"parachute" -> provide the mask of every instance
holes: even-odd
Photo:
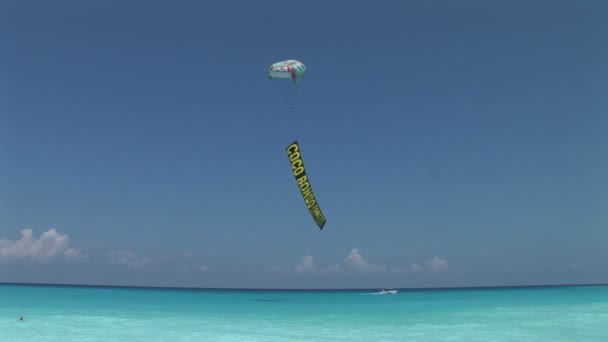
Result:
[[[268,76],[271,80],[275,78],[284,79],[291,79],[293,82],[293,89],[290,96],[289,101],[289,108],[292,109],[294,104],[297,90],[297,86],[303,79],[306,72],[306,66],[301,62],[297,60],[290,59],[288,60],[277,62],[271,65],[268,70]]]
[[[306,72],[306,67],[302,62],[295,60],[285,60],[272,64],[269,68],[268,73],[268,77],[271,79],[275,78],[292,79],[295,84],[301,82]]]

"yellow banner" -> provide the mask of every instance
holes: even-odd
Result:
[[[290,161],[292,170],[301,193],[308,208],[313,218],[321,230],[322,230],[326,222],[326,220],[320,208],[312,190],[309,180],[307,176],[301,154],[300,148],[297,141],[295,141],[286,148],[287,153]]]

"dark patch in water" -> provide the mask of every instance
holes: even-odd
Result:
[[[277,299],[249,299],[249,301],[262,302],[284,302],[290,299],[288,298],[281,298]]]

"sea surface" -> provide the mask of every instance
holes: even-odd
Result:
[[[521,341],[585,341],[608,342],[608,286],[599,286],[434,290],[401,290],[395,295],[379,295],[373,290],[323,291],[199,290],[90,287],[11,285],[0,285],[0,342],[39,341],[51,342],[126,341],[166,342],[193,341],[434,341],[489,341],[494,342]],[[24,315],[25,321],[17,320]]]

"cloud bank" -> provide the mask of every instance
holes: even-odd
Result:
[[[55,229],[51,229],[43,233],[39,238],[35,238],[32,229],[25,229],[21,231],[21,238],[15,241],[4,239],[0,239],[0,261],[29,260],[39,262],[47,262],[56,259],[62,258],[70,261],[83,260],[87,257],[80,249],[70,248],[70,243],[68,235],[58,233]]]
[[[449,267],[447,260],[437,256],[430,259],[425,262],[426,267],[421,266],[421,264],[415,263],[408,265],[396,265],[388,266],[380,263],[376,263],[366,260],[357,248],[352,248],[350,254],[346,256],[343,263],[335,263],[325,267],[317,268],[313,257],[307,254],[293,269],[277,266],[269,267],[264,270],[268,272],[285,274],[294,273],[312,273],[317,274],[321,273],[328,274],[342,273],[346,271],[344,267],[348,270],[363,273],[373,273],[377,274],[384,273],[388,273],[396,275],[401,275],[419,273],[425,271],[439,272],[447,270]]]
[[[138,254],[134,252],[122,250],[113,250],[108,253],[109,262],[112,264],[116,264],[131,268],[142,268],[147,266],[151,263],[151,259],[147,257]]]
[[[377,273],[386,272],[386,266],[369,262],[364,259],[357,248],[353,248],[350,254],[346,257],[345,261],[350,267],[360,271]]]
[[[68,235],[59,233],[56,229],[50,229],[44,232],[38,237],[34,236],[33,229],[23,229],[20,238],[16,240],[0,239],[0,262],[24,261],[45,262],[56,260],[73,262],[87,260],[88,256],[79,249],[70,245],[70,239]],[[317,268],[314,258],[307,253],[294,268],[275,267],[267,268],[266,271],[275,273],[328,274],[343,273],[347,269],[353,271],[365,273],[383,273],[402,274],[415,273],[423,271],[423,267],[417,263],[412,264],[408,267],[404,265],[396,265],[388,266],[366,260],[358,248],[353,248],[342,263],[335,263],[328,266]],[[128,250],[110,250],[106,255],[107,261],[112,264],[134,269],[141,269],[152,265],[152,260],[148,257]],[[208,266],[193,257],[191,253],[181,253],[175,260],[171,259],[171,264],[178,263],[182,271],[192,271],[205,272],[209,271]],[[435,256],[424,263],[426,269],[433,272],[440,272],[449,269],[448,260]]]
[[[308,255],[306,255],[295,268],[294,271],[298,273],[308,273],[313,272],[316,270],[312,256]]]
[[[436,256],[426,262],[427,263],[432,271],[437,272],[447,270],[449,266],[447,260],[441,258],[437,256]]]

